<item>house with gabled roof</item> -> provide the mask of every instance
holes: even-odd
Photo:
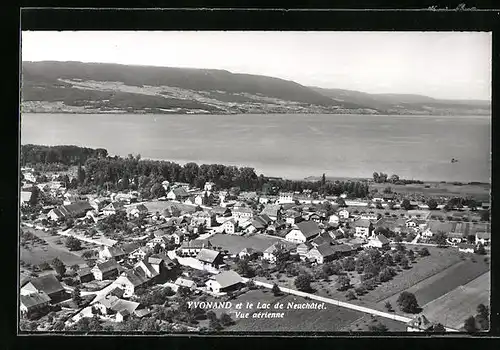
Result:
[[[389,240],[382,234],[379,234],[369,240],[366,246],[371,247],[383,249],[385,249],[389,248],[390,244]]]
[[[143,204],[136,204],[138,205],[131,206],[126,208],[127,215],[130,217],[138,217],[141,215],[145,215],[149,214],[149,209]]]
[[[100,248],[98,252],[99,260],[104,261],[111,259],[113,259],[117,261],[122,259],[126,257],[127,253],[121,248],[117,246],[107,247],[109,246],[104,246]]]
[[[180,287],[184,287],[193,290],[196,288],[196,283],[193,281],[185,278],[179,277],[175,280],[174,284]]]
[[[144,288],[150,285],[153,279],[147,276],[143,269],[139,268],[133,268],[135,269],[130,269],[121,273],[121,275],[115,280],[114,284],[124,290],[124,296],[128,297],[134,295],[135,291],[139,288]]]
[[[46,313],[48,311],[48,307],[51,299],[47,294],[43,292],[24,295],[20,295],[19,299],[20,305],[20,309],[21,317],[29,318],[33,315]]]
[[[285,220],[287,224],[292,225],[304,220],[301,213],[294,209],[290,209],[285,212]]]
[[[419,314],[421,315],[418,315],[407,323],[407,331],[410,332],[425,332],[431,329],[433,325],[423,314]]]
[[[77,275],[80,282],[81,283],[85,283],[94,280],[94,275],[90,268],[86,267],[87,268],[82,268],[77,271]]]
[[[97,264],[90,270],[94,274],[94,278],[97,280],[106,280],[111,279],[117,276],[118,276],[120,267],[116,261],[112,259],[109,260],[103,263]]]
[[[30,280],[22,287],[20,291],[20,295],[29,295],[37,293],[44,293],[50,298],[51,302],[56,302],[64,299],[67,295],[66,291],[55,275],[51,274],[47,274]]]
[[[296,228],[291,230],[285,237],[286,240],[293,243],[303,243],[311,240],[320,234],[321,230],[316,222],[312,221],[303,221],[296,224]]]
[[[72,204],[67,205],[63,205],[53,209],[47,214],[48,218],[54,221],[60,220],[68,218],[77,218],[85,216],[88,211],[92,211],[93,208],[88,201],[80,201]]]
[[[202,249],[206,248],[208,249],[212,247],[212,245],[208,240],[196,239],[191,241],[185,242],[182,243],[178,250],[182,255],[190,255],[192,256],[198,254]]]
[[[176,187],[178,188],[174,188],[166,195],[167,199],[181,201],[186,199],[190,196],[189,195],[184,187]]]
[[[211,291],[215,293],[222,293],[236,290],[240,288],[244,285],[242,277],[239,274],[232,270],[228,270],[212,276],[206,283],[207,288]]]
[[[239,259],[250,258],[258,254],[258,251],[250,247],[249,247],[242,249],[238,254]]]
[[[235,234],[238,226],[237,221],[233,218],[230,219],[225,221],[220,227],[221,232],[224,232],[228,234]]]
[[[353,224],[355,227],[355,234],[353,234],[357,237],[361,237],[365,238],[369,237],[372,233],[374,228],[373,224],[370,220],[362,219],[357,219]]]
[[[322,264],[329,261],[333,260],[336,254],[336,253],[331,245],[327,243],[324,243],[324,244],[316,246],[310,249],[308,253],[306,254],[306,258],[317,263]]]
[[[216,268],[223,263],[223,259],[222,254],[218,251],[203,248],[200,251],[197,255],[196,258],[203,266],[209,266],[215,268]]]
[[[267,204],[269,205],[265,205],[263,209],[260,213],[260,215],[267,215],[271,220],[276,221],[280,220],[282,219],[283,211],[282,206],[278,204]]]
[[[123,202],[117,201],[113,202],[112,202],[103,208],[102,211],[104,215],[108,216],[116,214],[119,212],[125,212],[125,208]]]
[[[286,245],[282,242],[276,242],[263,251],[263,254],[262,259],[274,263],[276,262],[276,254],[280,251],[290,251],[290,247]]]

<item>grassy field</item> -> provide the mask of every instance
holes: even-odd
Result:
[[[261,319],[251,318],[237,320],[235,325],[227,329],[229,331],[279,331],[284,332],[288,331],[319,332],[335,331],[339,330],[363,316],[361,312],[338,307],[331,305],[326,305],[326,310],[285,310],[281,311],[271,310],[271,312],[284,312],[284,318],[265,318]],[[252,291],[241,296],[242,299],[249,298],[254,301],[273,303],[279,300],[286,305],[288,302],[301,303],[305,303],[309,300],[293,295],[287,295],[279,297],[275,297],[269,292],[263,295],[261,290],[257,291]],[[255,292],[246,297],[244,296],[252,292]],[[266,310],[253,310],[255,312]],[[238,301],[244,301],[239,298]]]
[[[483,274],[477,278],[466,284],[457,288],[437,299],[429,303],[423,307],[423,312],[430,320],[442,323],[449,327],[457,329],[463,326],[465,319],[472,315],[475,315],[477,306],[481,303],[488,306],[490,301],[490,272]]]
[[[397,193],[403,194],[407,193],[410,194],[414,193],[426,196],[473,196],[476,200],[488,202],[490,201],[490,184],[466,185],[459,186],[448,183],[441,183],[431,182],[431,183],[404,185],[380,184],[370,184],[370,188],[376,189],[380,192],[384,190],[386,187],[390,186],[393,191]],[[427,189],[426,186],[430,186]]]
[[[364,315],[364,316],[338,331],[347,332],[357,332],[370,331],[369,326],[373,324],[378,324],[376,323],[382,324],[386,326],[389,332],[405,332],[407,328],[405,323],[390,319],[371,315]]]
[[[456,249],[444,249],[433,247],[428,247],[431,256],[418,258],[416,263],[411,264],[411,268],[407,270],[403,270],[391,280],[383,283],[366,294],[351,302],[358,305],[385,310],[381,301],[385,302],[390,297],[410,288],[418,283],[431,277],[452,266],[461,262],[460,255]],[[314,294],[343,301],[345,301],[345,291],[338,291],[336,287],[336,276],[331,276],[329,281],[316,281],[311,284],[312,288],[316,290]],[[261,277],[256,277],[257,280],[269,283],[276,283],[281,286],[289,288],[296,289],[294,283],[295,277],[288,277],[283,273],[278,280],[275,274],[269,279]],[[359,282],[359,274],[354,271],[348,273],[353,287]],[[415,249],[416,247],[409,245],[408,249]]]
[[[363,313],[330,305],[326,305],[324,310],[280,310],[246,309],[244,307],[241,311],[250,313],[249,318],[241,319],[236,319],[235,314],[236,309],[224,310],[217,310],[216,315],[226,311],[235,320],[235,324],[224,330],[227,331],[296,331],[313,332],[336,331],[341,329],[363,316]],[[264,303],[268,303],[272,305],[279,301],[287,305],[288,302],[301,303],[312,302],[301,297],[290,295],[283,295],[275,297],[270,290],[264,290],[258,289],[252,290],[232,300],[233,306],[237,303],[242,302],[245,307],[246,302],[257,304],[257,302]],[[284,318],[252,318],[252,315],[257,312],[284,312]]]
[[[33,245],[26,248],[21,246],[20,251],[20,260],[33,265],[37,265],[44,262],[49,262],[57,257],[68,266],[70,266],[74,264],[85,265],[85,262],[79,255],[69,251],[63,244],[57,244],[58,241],[64,242],[64,239],[59,236],[52,236],[46,232],[34,229],[28,229],[24,229],[31,232],[48,243],[47,245]]]
[[[476,263],[469,259],[460,262],[410,287],[405,290],[415,295],[420,306],[427,310],[428,303],[431,303],[447,293],[459,288],[487,272],[490,268],[489,264],[484,262],[484,258],[475,255]],[[387,301],[391,303],[394,309],[401,313],[398,309],[396,301],[400,293],[398,293],[378,303],[380,309]]]
[[[391,280],[382,284],[374,290],[362,297],[363,300],[371,302],[379,302],[394,294],[398,293],[407,289],[425,279],[430,277],[451,266],[461,261],[457,250],[453,249],[444,249],[432,247],[427,247],[431,255],[426,257],[421,258],[408,270],[404,270]],[[407,249],[415,249],[411,246],[408,246]]]

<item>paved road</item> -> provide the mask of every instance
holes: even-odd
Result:
[[[279,286],[281,291],[287,293],[300,296],[305,297],[341,307],[347,308],[376,316],[387,318],[406,323],[412,319],[407,317],[393,314],[353,304],[345,302],[312,294],[288,288]],[[259,281],[254,281],[255,285],[262,286],[270,289],[274,286],[271,284]],[[448,328],[445,330],[452,332],[457,330]],[[246,282],[249,280],[245,277],[244,280]]]

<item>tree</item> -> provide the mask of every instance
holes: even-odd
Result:
[[[89,250],[86,251],[81,254],[82,258],[87,260],[93,258],[94,254],[93,251]]]
[[[446,234],[442,231],[438,231],[434,237],[434,240],[438,247],[445,247],[446,245]]]
[[[477,313],[476,320],[479,325],[481,330],[488,330],[489,328],[489,311],[488,307],[483,304],[479,304],[477,308]]]
[[[342,261],[344,269],[347,271],[354,271],[356,266],[356,265],[355,261],[353,257],[348,257]]]
[[[478,331],[476,324],[476,319],[473,317],[475,316],[470,316],[470,317],[466,319],[464,323],[464,327],[465,331],[469,333],[473,333]]]
[[[339,197],[336,201],[340,208],[341,207],[347,207],[345,200],[343,198]]]
[[[431,331],[434,332],[442,333],[446,332],[446,330],[444,326],[440,323],[439,323],[432,325]]]
[[[350,286],[350,284],[351,282],[349,277],[345,275],[342,275],[337,278],[338,290],[339,290],[343,291],[348,289]]]
[[[158,332],[160,329],[160,327],[155,317],[149,317],[145,320],[143,320],[140,322],[141,326],[140,330],[145,331],[154,332]]]
[[[65,325],[64,322],[60,321],[58,321],[52,326],[52,330],[55,331],[60,331],[64,330]]]
[[[407,258],[404,256],[401,258],[400,265],[403,269],[408,269],[409,267],[409,263],[408,258]]]
[[[255,276],[255,272],[253,268],[251,267],[246,259],[239,259],[237,263],[236,264],[236,272],[242,276],[251,278],[251,277]]]
[[[385,308],[386,308],[388,312],[392,312],[393,310],[392,304],[388,301],[385,304]]]
[[[435,210],[437,208],[438,204],[436,200],[432,198],[427,201],[427,204],[430,210]]]
[[[81,296],[81,292],[79,286],[75,287],[71,294],[73,302],[75,303],[77,307],[81,304],[83,300]]]
[[[357,299],[355,293],[351,290],[347,292],[346,295],[346,299],[348,300],[352,300]]]
[[[58,275],[63,276],[64,276],[66,272],[66,268],[63,262],[56,257],[52,261],[52,267],[56,272]]]
[[[206,313],[206,315],[207,319],[211,321],[214,320],[218,319],[217,318],[216,313],[211,310]]]
[[[281,291],[279,287],[276,283],[274,283],[272,288],[271,291],[272,291],[274,296],[277,296],[281,295]]]
[[[226,313],[222,313],[220,317],[220,323],[225,327],[233,324],[234,322],[231,317],[231,316]]]
[[[375,322],[377,323],[371,324],[369,325],[368,330],[372,332],[387,332],[388,330],[387,326],[379,322]]]
[[[388,194],[392,193],[392,190],[390,186],[389,186],[385,188],[384,187],[383,193]]]
[[[384,268],[379,274],[379,278],[381,282],[385,282],[391,280],[393,276],[389,268]]]
[[[429,250],[425,247],[421,248],[418,252],[422,257],[429,256],[430,254]]]
[[[310,284],[312,280],[311,276],[307,274],[299,274],[301,275],[297,276],[294,282],[294,284],[297,288],[298,290],[303,291],[309,291],[311,290],[311,286]]]
[[[399,296],[397,300],[397,304],[398,304],[401,310],[401,311],[409,313],[418,313],[420,310],[417,300],[414,294],[404,291]]]
[[[212,331],[219,331],[224,327],[220,324],[222,323],[216,318],[215,319],[211,319],[209,323],[209,329]]]
[[[476,252],[477,254],[482,255],[486,255],[486,251],[484,245],[480,243],[477,247]]]
[[[30,199],[28,203],[32,207],[37,205],[39,201],[40,195],[40,191],[38,187],[36,186],[34,186],[32,191]]]
[[[400,205],[402,209],[406,210],[410,210],[411,209],[411,205],[409,200],[405,198],[401,203],[401,205]]]
[[[481,213],[481,220],[484,221],[489,221],[490,219],[490,212],[486,210]]]
[[[67,248],[71,251],[80,250],[81,248],[81,241],[72,236],[68,236],[66,239],[65,244]]]

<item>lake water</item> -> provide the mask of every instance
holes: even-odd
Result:
[[[142,158],[162,159],[183,163],[188,161],[254,167],[259,174],[297,179],[309,176],[319,176],[323,173],[333,177],[371,177],[374,171],[396,174],[403,178],[437,181],[490,181],[490,171],[491,117],[479,116],[464,117],[420,116],[319,115],[183,115],[85,114],[23,114],[21,118],[21,143],[53,145],[70,144],[95,148],[106,148],[111,155],[141,154]],[[458,163],[451,163],[452,158],[458,159]]]

